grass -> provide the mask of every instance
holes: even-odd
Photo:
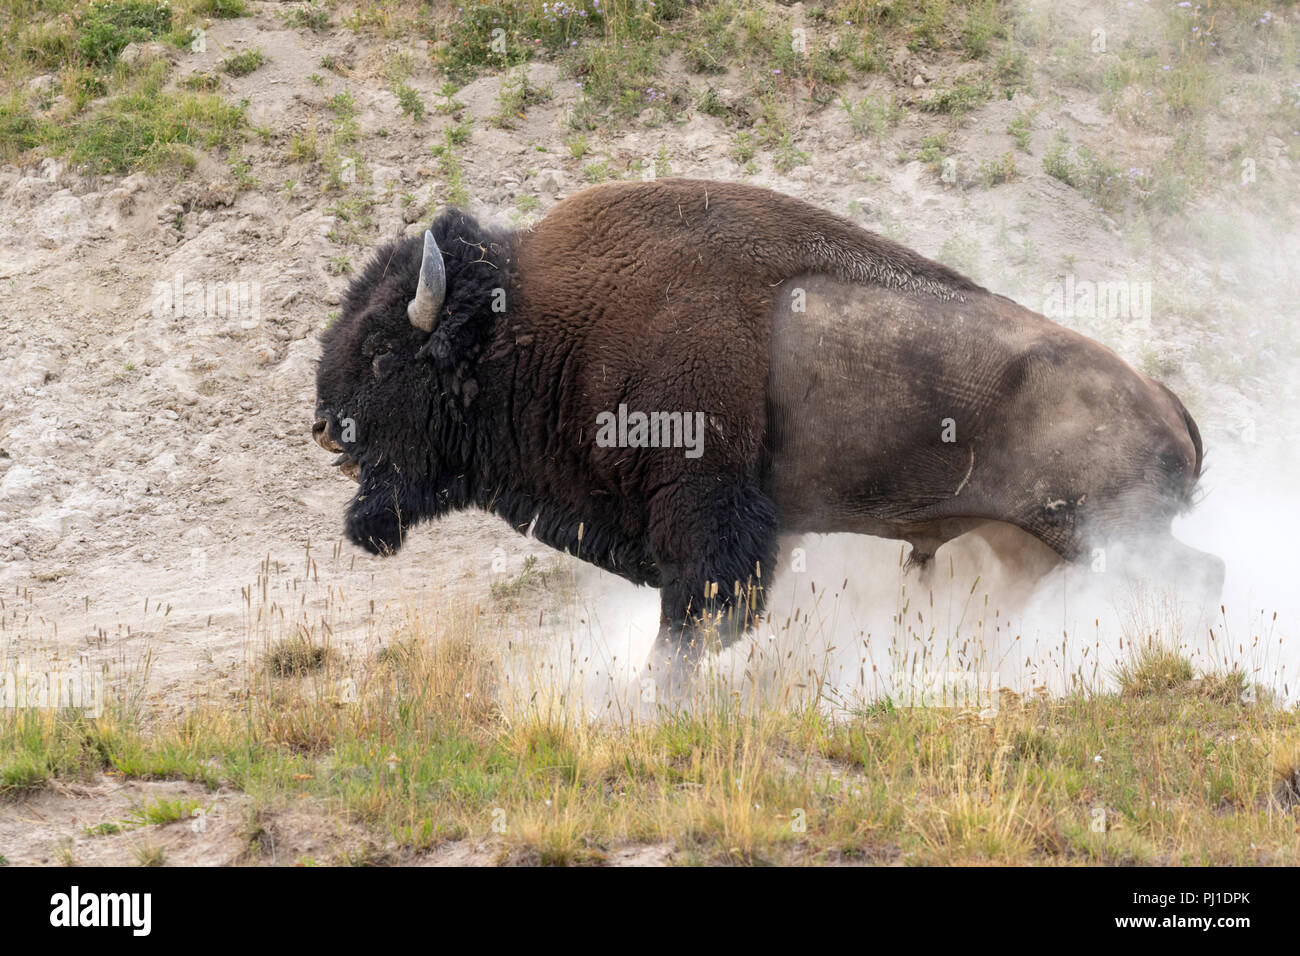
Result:
[[[331,97],[325,105],[330,117],[327,124],[328,132],[322,132],[321,124],[314,115],[303,128],[290,134],[285,152],[287,161],[309,166],[309,178],[314,179],[321,192],[332,194],[348,194],[337,200],[330,211],[336,218],[336,224],[330,235],[333,239],[359,245],[369,239],[372,222],[368,214],[374,200],[363,189],[353,192],[353,187],[363,187],[366,180],[364,158],[357,145],[361,137],[358,115],[359,111],[351,92],[345,89]]]
[[[460,114],[452,93],[472,77],[491,72],[505,77],[493,123],[509,129],[546,95],[527,82],[527,61],[552,60],[581,84],[581,96],[567,118],[573,131],[584,134],[640,117],[653,126],[678,122],[693,109],[721,119],[733,137],[743,131],[753,136],[754,153],[740,145],[741,167],[757,171],[758,152],[768,152],[772,167],[784,172],[806,161],[797,138],[809,112],[839,100],[857,137],[882,140],[909,108],[961,119],[994,97],[1032,86],[1031,54],[1044,54],[1049,75],[1100,92],[1120,126],[1173,133],[1172,147],[1144,148],[1133,156],[1074,153],[1057,170],[1105,213],[1178,214],[1219,174],[1200,117],[1214,111],[1227,89],[1219,78],[1224,67],[1252,72],[1294,70],[1299,60],[1296,27],[1278,16],[1260,28],[1269,8],[1262,0],[1236,0],[1207,20],[1178,7],[1137,13],[1142,30],[1112,33],[1105,56],[1090,52],[1086,36],[1073,46],[1060,42],[1060,26],[1049,12],[1024,10],[1002,0],[928,0],[915,4],[841,0],[811,7],[799,21],[786,9],[750,0],[580,1],[564,6],[521,0],[510,3],[479,3],[425,13],[400,5],[351,11],[342,28],[395,37],[416,29],[432,39],[432,62],[450,78],[432,110]],[[160,111],[122,97],[139,86],[132,72],[153,67],[138,60],[130,67],[115,61],[128,43],[155,40],[188,48],[194,28],[213,18],[248,15],[246,0],[118,0],[88,5],[62,0],[2,0],[15,17],[0,30],[0,74],[8,74],[8,94],[0,97],[0,159],[8,161],[40,151],[67,155],[68,129],[89,104],[116,115],[100,122],[124,126],[136,104],[143,106],[141,149],[104,141],[102,158],[93,136],[75,154],[104,170],[123,171],[173,161],[182,168],[195,164],[194,150],[213,148],[174,126],[158,124]],[[948,59],[952,77],[942,89],[846,101],[842,92],[848,80],[884,69],[899,48]],[[733,68],[739,93],[723,106],[716,90],[665,77],[664,64],[675,54],[693,75],[710,76]],[[1290,136],[1293,112],[1270,88],[1259,95],[1277,103],[1269,118],[1242,130],[1242,149],[1268,135]],[[19,93],[23,80],[53,70],[70,105],[49,114],[57,90],[44,93],[38,104]],[[298,3],[284,15],[290,26],[318,31],[332,28],[328,4]],[[402,114],[419,122],[430,109],[404,76],[391,81]],[[265,54],[251,49],[222,61],[221,69],[234,76],[247,75],[265,62]],[[1022,113],[1007,126],[1019,149],[1028,152],[1032,118]],[[219,93],[215,74],[191,80],[190,93]],[[342,74],[350,68],[327,55],[321,66]],[[1263,208],[1278,205],[1263,188],[1257,198]],[[406,72],[414,67],[409,52],[397,51]],[[105,110],[102,100],[121,101]]]
[[[921,141],[917,159],[932,169],[940,168],[945,158],[950,155],[949,136],[946,132],[924,137]]]
[[[164,865],[166,860],[165,850],[148,842],[143,842],[133,846],[132,851],[136,864],[141,867],[159,867]]]
[[[590,152],[590,143],[588,137],[580,133],[576,133],[569,136],[565,139],[565,145],[571,157],[576,160],[580,160]]]
[[[550,578],[533,565],[492,585],[484,608],[454,608],[385,633],[385,652],[357,661],[333,650],[318,628],[270,640],[239,701],[198,707],[182,716],[144,715],[121,704],[100,718],[28,713],[0,715],[0,799],[20,799],[62,780],[92,779],[99,773],[224,784],[251,794],[269,816],[290,805],[361,824],[411,850],[461,838],[495,840],[505,860],[566,864],[596,863],[627,843],[667,843],[683,862],[899,861],[908,862],[1297,864],[1294,809],[1300,801],[1300,729],[1295,715],[1256,698],[1244,672],[1198,673],[1178,648],[1145,641],[1115,670],[1113,691],[1093,689],[1052,698],[1010,695],[993,715],[884,702],[844,712],[792,688],[790,700],[758,711],[725,694],[658,721],[615,720],[580,710],[548,693],[512,695],[493,615],[525,611]],[[504,79],[494,123],[507,128],[545,99],[527,79],[527,60],[550,59],[583,84],[566,153],[589,183],[616,178],[622,168],[604,153],[609,132],[650,110],[656,123],[677,121],[692,102],[724,128],[735,162],[753,173],[759,160],[785,171],[808,160],[798,136],[809,116],[829,102],[860,140],[886,140],[911,108],[929,111],[917,155],[935,168],[955,155],[946,127],[1029,78],[1029,58],[1007,30],[1007,6],[985,2],[840,2],[806,9],[807,45],[792,48],[787,12],[737,0],[702,3],[584,3],[569,15],[523,0],[471,6],[462,20],[435,26],[434,62],[452,75],[428,109],[453,118],[435,149],[439,202],[468,203],[470,123],[455,95],[465,80],[485,72]],[[245,15],[243,0],[204,0],[170,9],[143,1],[60,8],[37,0],[0,0],[15,16],[0,28],[9,93],[0,98],[0,157],[8,161],[43,149],[106,173],[184,163],[194,150],[216,150],[242,186],[252,186],[241,107],[222,98],[219,72],[203,73],[175,89],[167,63],[119,64],[125,44],[185,35],[194,18]],[[1097,59],[1079,51],[1068,78],[1096,94],[1122,131],[1171,132],[1141,163],[1059,139],[1042,157],[1042,168],[1108,213],[1175,214],[1204,186],[1207,139],[1194,120],[1214,110],[1217,66],[1279,71],[1295,67],[1293,29],[1283,24],[1264,42],[1249,42],[1242,25],[1265,8],[1246,0],[1215,11],[1215,49],[1194,38],[1176,10],[1140,43]],[[373,240],[372,199],[353,181],[366,148],[353,95],[344,91],[280,145],[308,183],[328,193],[338,251],[325,268],[348,273],[356,250]],[[850,78],[883,69],[897,46],[965,61],[938,92],[827,96]],[[692,94],[665,81],[662,66],[676,53],[699,84],[735,66],[740,94],[725,105],[713,86]],[[1240,136],[1289,135],[1295,103],[1286,102]],[[427,106],[403,76],[389,79],[404,116],[421,121]],[[1011,152],[980,165],[976,180],[991,186],[1019,175]],[[1023,109],[1007,125],[1008,145],[1028,154],[1035,117]],[[327,29],[329,9],[311,4],[288,13],[291,27]],[[979,246],[953,236],[939,254],[955,264],[979,262]],[[372,11],[351,16],[346,29],[389,31],[400,21]],[[266,61],[257,50],[221,62],[223,72],[245,76]],[[139,810],[154,825],[183,818],[181,801]],[[59,74],[39,101],[22,90],[37,71]],[[345,76],[352,66],[327,55],[320,68]],[[651,161],[658,176],[672,171],[663,147]],[[539,211],[534,197],[518,198],[520,213]],[[142,844],[141,863],[162,856]]]
[[[583,166],[582,173],[585,180],[589,183],[595,185],[616,178],[616,174],[608,160],[602,160],[590,163]]]
[[[220,89],[221,81],[217,75],[208,73],[194,73],[184,79],[181,84],[186,89],[198,92],[215,92]]]
[[[992,90],[986,85],[976,85],[961,83],[940,91],[930,98],[923,101],[921,107],[922,111],[959,116],[970,112],[992,97]]]
[[[983,160],[980,164],[977,177],[979,182],[986,187],[990,187],[1013,181],[1018,175],[1018,171],[1013,153],[1009,151],[997,160]]]
[[[855,102],[841,97],[841,104],[847,115],[851,126],[856,136],[866,139],[882,139],[905,116],[905,111],[897,107],[892,97],[878,95],[869,96]]]
[[[1041,165],[1048,174],[1075,188],[1096,207],[1111,215],[1136,211],[1169,215],[1181,212],[1193,196],[1197,183],[1203,179],[1203,160],[1194,156],[1196,148],[1188,138],[1180,136],[1173,138],[1180,154],[1186,149],[1187,161],[1169,154],[1152,162],[1150,157],[1143,157],[1144,166],[1124,169],[1116,156],[1099,154],[1083,146],[1071,147],[1065,139],[1059,137],[1044,155]]]
[[[516,3],[468,6],[436,22],[434,60],[458,83],[486,72],[508,71],[535,57],[556,60],[583,85],[584,103],[570,122],[576,130],[592,129],[608,118],[629,119],[648,109],[660,111],[670,121],[692,99],[686,90],[664,83],[662,66],[667,56],[677,54],[689,72],[709,77],[739,67],[752,100],[774,92],[791,100],[805,95],[818,107],[834,101],[848,78],[876,71],[900,43],[917,50],[961,49],[988,83],[1017,86],[1019,77],[1001,76],[991,61],[1009,35],[1009,5],[998,0],[930,0],[914,9],[905,4],[844,0],[812,8],[806,19],[797,20],[784,9],[752,0],[714,0],[696,5],[674,0],[613,0],[604,4],[583,0],[565,6],[524,0]],[[961,87],[945,95],[940,105],[944,112],[963,112],[992,94],[991,89],[977,98]],[[716,98],[705,96],[696,108],[721,114]]]
[[[742,130],[737,133],[730,154],[733,160],[739,165],[744,166],[751,162],[756,153],[756,147],[752,133]]]
[[[530,80],[525,69],[521,69],[502,82],[497,99],[497,109],[488,120],[495,126],[504,129],[514,129],[519,121],[525,118],[526,111],[529,107],[551,100],[551,94],[547,89],[536,86]]]
[[[395,85],[394,93],[398,100],[399,108],[403,114],[408,116],[414,121],[418,122],[424,117],[426,110],[424,103],[417,90],[403,82]]]
[[[297,634],[279,642],[267,653],[264,666],[269,674],[278,677],[293,677],[300,676],[324,667],[330,654],[328,647],[314,644],[307,635]]]
[[[431,151],[438,161],[439,171],[446,183],[446,200],[448,204],[463,208],[468,204],[469,196],[465,181],[464,169],[456,149],[468,142],[472,131],[472,120],[468,118],[460,123],[445,128],[443,142],[433,147]]]
[[[169,4],[155,0],[120,0],[116,2],[89,5],[75,20],[77,50],[88,63],[101,68],[110,65],[130,42],[150,40],[169,32],[172,27],[173,14]]]
[[[787,672],[758,707],[751,677],[734,693],[700,685],[687,709],[648,717],[590,711],[554,683],[505,666],[495,618],[468,602],[443,603],[437,612],[409,612],[384,630],[381,652],[356,660],[319,652],[318,638],[287,653],[275,644],[269,658],[296,662],[252,671],[240,703],[198,706],[179,716],[149,715],[118,704],[95,721],[69,714],[26,712],[0,717],[0,779],[18,782],[2,793],[10,799],[62,779],[87,779],[107,770],[126,778],[195,780],[248,793],[253,808],[245,836],[253,848],[277,812],[290,810],[362,827],[401,859],[451,840],[489,841],[501,862],[571,865],[597,864],[627,845],[669,846],[677,862],[758,864],[859,862],[1039,864],[1297,864],[1294,811],[1300,774],[1300,715],[1238,694],[1244,675],[1197,675],[1177,652],[1144,642],[1120,671],[1116,690],[1077,690],[1062,697],[1002,691],[993,710],[911,706],[886,698],[871,706],[827,708],[812,671]],[[106,833],[188,820],[203,801],[183,798],[149,802]],[[492,589],[504,601],[543,585],[535,563]],[[150,843],[135,843],[141,865],[160,862]],[[545,590],[564,594],[559,578]]]
[[[250,49],[231,56],[220,62],[220,69],[228,75],[236,77],[244,77],[254,72],[267,62],[267,58],[260,49]]]
[[[296,7],[288,13],[286,20],[287,24],[296,29],[306,29],[314,31],[323,31],[329,29],[331,25],[330,11],[323,5],[314,2]]]
[[[189,820],[196,810],[200,810],[203,806],[200,801],[189,799],[170,800],[163,798],[146,805],[134,808],[129,815],[126,825],[135,827],[152,826],[163,826],[174,823]]]
[[[1005,131],[1015,139],[1017,149],[1026,153],[1030,153],[1030,144],[1035,116],[1035,111],[1027,111],[1021,110],[1008,125]]]
[[[244,124],[244,110],[231,104],[212,94],[199,92],[172,92],[163,89],[165,64],[155,64],[127,91],[109,99],[99,110],[80,115],[65,124],[35,124],[26,128],[28,137],[57,154],[65,155],[74,163],[84,164],[103,172],[126,172],[136,168],[157,166],[169,162],[186,163],[185,147],[224,148],[236,144]]]

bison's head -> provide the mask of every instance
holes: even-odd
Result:
[[[493,320],[492,302],[505,300],[493,292],[507,285],[505,244],[486,235],[472,218],[451,210],[443,214],[421,238],[386,245],[348,289],[339,319],[324,332],[317,374],[317,403],[313,435],[318,444],[337,455],[334,464],[360,485],[347,510],[346,531],[351,540],[374,553],[392,553],[401,546],[404,528],[464,503],[472,452],[470,409],[477,387],[474,365]]]

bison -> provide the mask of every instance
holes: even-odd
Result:
[[[925,568],[942,543],[992,523],[1016,526],[1070,562],[1091,562],[1098,548],[1135,541],[1139,557],[1160,545],[1191,564],[1216,593],[1224,575],[1221,561],[1174,542],[1169,523],[1191,503],[1204,455],[1197,425],[1176,396],[1107,349],[929,259],[800,200],[748,185],[678,179],[588,188],[557,204],[537,225],[517,232],[492,229],[457,209],[444,211],[423,236],[385,245],[349,287],[339,319],[323,334],[313,435],[359,485],[346,511],[346,535],[371,553],[393,554],[415,524],[470,506],[498,514],[518,530],[627,579],[662,591],[659,653],[688,655],[746,632],[761,613],[783,533],[853,532],[908,541],[911,565]]]

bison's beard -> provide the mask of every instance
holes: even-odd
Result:
[[[353,543],[377,555],[391,555],[400,550],[407,532],[420,522],[433,520],[451,511],[464,507],[473,500],[467,479],[468,469],[448,479],[431,480],[424,474],[413,475],[414,468],[394,466],[389,460],[376,465],[363,463],[360,467],[359,487],[346,512],[345,532]]]
[[[394,554],[401,548],[406,527],[415,523],[417,515],[402,508],[402,496],[397,488],[372,480],[363,474],[359,489],[348,508],[345,521],[346,534],[352,542],[373,554],[384,556]]]

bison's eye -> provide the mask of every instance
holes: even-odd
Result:
[[[372,361],[372,368],[374,375],[378,378],[382,378],[389,374],[395,366],[397,361],[396,357],[390,352],[385,352],[376,355]]]

